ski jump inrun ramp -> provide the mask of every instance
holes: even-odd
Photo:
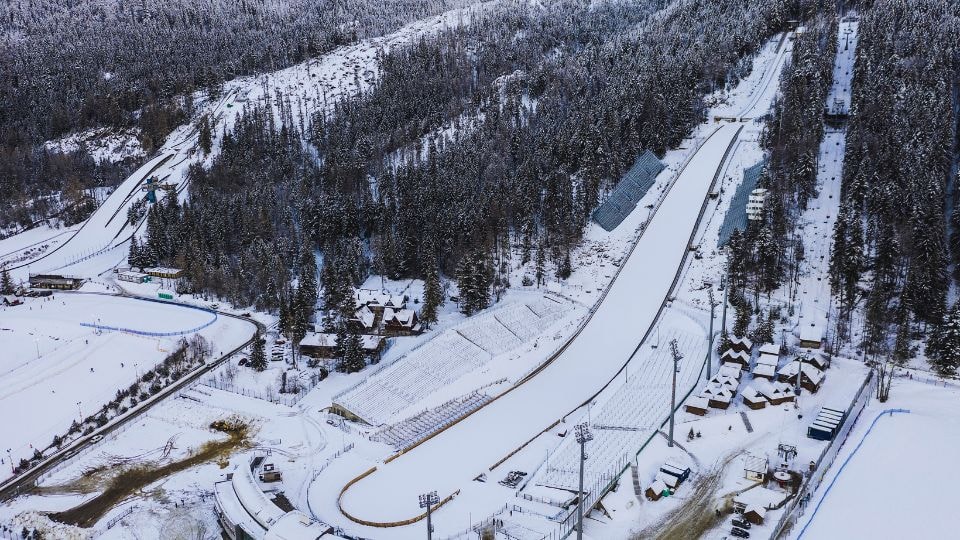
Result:
[[[347,486],[340,499],[340,510],[357,523],[383,526],[400,525],[419,516],[418,495],[436,490],[441,499],[451,496],[479,475],[563,416],[587,401],[623,367],[655,320],[674,283],[712,182],[727,152],[739,133],[740,125],[732,123],[722,126],[707,140],[682,171],[593,316],[575,339],[540,373],[443,432]]]

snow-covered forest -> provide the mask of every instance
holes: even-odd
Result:
[[[863,3],[871,8],[864,12],[853,87],[853,111],[845,158],[842,205],[835,230],[831,278],[841,298],[841,334],[850,339],[850,315],[858,304],[865,310],[865,342],[872,353],[892,354],[901,362],[914,355],[910,340],[927,335],[932,326],[936,329],[948,308],[948,290],[958,277],[956,262],[960,261],[955,176],[960,21],[956,3],[933,0],[879,0]],[[953,360],[951,372],[960,364]]]
[[[516,246],[524,262],[535,261],[539,281],[568,275],[570,254],[599,199],[643,148],[661,152],[679,142],[704,114],[703,96],[734,82],[761,41],[783,27],[787,21],[817,7],[815,2],[726,0],[720,1],[688,0],[664,9],[664,2],[605,2],[586,8],[579,2],[556,2],[541,6],[516,5],[493,11],[477,22],[391,53],[382,59],[382,75],[373,92],[339,103],[331,116],[315,119],[313,131],[302,136],[291,132],[293,110],[278,121],[255,106],[226,138],[211,168],[191,170],[190,204],[152,223],[149,238],[177,237],[183,240],[164,242],[173,249],[148,248],[156,262],[185,265],[194,285],[241,303],[253,303],[269,309],[279,307],[302,242],[322,250],[328,264],[340,270],[322,275],[356,282],[371,269],[392,277],[420,277],[434,271],[459,278],[466,311],[484,307],[506,281],[507,261]],[[343,288],[325,281],[324,289]]]
[[[147,152],[161,145],[168,133],[193,115],[192,92],[206,89],[215,95],[220,84],[241,75],[285,67],[365,37],[385,34],[408,22],[474,2],[470,0],[397,0],[386,3],[377,1],[285,0],[254,1],[216,0],[167,0],[129,2],[117,0],[13,0],[0,3],[0,194],[0,228],[12,222],[24,225],[47,216],[55,209],[43,203],[35,208],[23,208],[30,199],[75,183],[81,187],[116,184],[133,170],[132,164],[96,166],[82,149],[70,155],[51,155],[40,146],[45,141],[90,128],[134,128]]]

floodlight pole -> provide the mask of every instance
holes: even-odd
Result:
[[[673,360],[672,387],[671,398],[671,403],[669,429],[668,446],[673,448],[674,444],[675,411],[676,409],[676,379],[678,368],[678,361],[684,357],[679,351],[676,338],[673,338],[670,343],[671,353]]]
[[[583,536],[584,490],[584,474],[585,462],[587,458],[585,451],[585,443],[593,439],[592,434],[587,423],[582,423],[575,426],[575,437],[577,442],[580,446],[579,483],[578,502],[577,540],[582,540]]]
[[[432,491],[425,494],[421,494],[419,497],[419,502],[420,508],[426,508],[427,534],[427,539],[432,540],[432,535],[433,529],[431,519],[431,514],[432,506],[438,504],[439,498],[436,491]]]
[[[709,382],[712,376],[712,364],[713,342],[713,333],[715,314],[715,309],[719,304],[715,299],[712,285],[708,290],[708,298],[710,306],[710,314],[709,329],[707,339],[707,343],[708,347],[706,365],[706,378]]]

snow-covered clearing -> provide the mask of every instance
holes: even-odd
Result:
[[[949,459],[960,445],[960,392],[956,388],[940,387],[916,380],[900,378],[894,382],[890,400],[885,403],[874,402],[864,410],[861,420],[850,434],[833,467],[807,508],[821,507],[815,511],[807,511],[789,538],[868,538],[877,540],[912,537],[923,538],[947,538],[956,536],[956,497],[952,490],[960,483],[960,472]],[[910,414],[900,413],[882,416],[867,436],[863,438],[877,414],[892,408],[908,409]],[[855,454],[841,471],[840,466],[855,449]],[[836,482],[827,490],[836,475]]]
[[[44,143],[44,147],[47,151],[68,154],[84,149],[97,163],[108,162],[116,163],[132,158],[145,158],[145,153],[140,142],[138,130],[112,130],[104,128],[96,128],[73,134]]]
[[[188,331],[209,324],[198,333],[214,343],[214,352],[230,350],[250,338],[253,326],[235,319],[219,318],[213,313],[174,305],[99,294],[57,293],[48,298],[29,298],[22,306],[0,307],[0,382],[0,409],[19,413],[0,415],[0,432],[4,433],[4,459],[30,458],[34,448],[45,449],[56,434],[64,434],[73,420],[88,416],[114,397],[117,390],[126,387],[165,358],[183,336],[151,337],[124,332],[97,332],[84,324],[96,324],[139,331],[159,333]],[[8,466],[0,469],[0,479],[11,474]]]

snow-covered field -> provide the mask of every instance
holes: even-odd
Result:
[[[235,319],[219,318],[213,313],[166,304],[98,294],[58,293],[51,297],[27,299],[24,305],[0,308],[0,410],[19,412],[0,415],[0,432],[4,433],[4,460],[8,447],[14,460],[31,457],[34,448],[43,449],[49,445],[54,434],[64,434],[73,420],[88,416],[114,397],[117,390],[126,387],[165,358],[182,336],[150,337],[124,332],[99,332],[81,324],[93,324],[156,333],[183,332],[207,325],[200,333],[214,343],[214,352],[228,350],[246,341],[253,331],[252,325]],[[0,479],[10,475],[9,467],[0,468]]]
[[[955,388],[934,386],[917,380],[897,379],[891,391],[891,399],[885,403],[874,402],[866,409],[820,489],[808,506],[820,506],[815,512],[808,511],[790,537],[797,539],[841,538],[882,540],[904,538],[955,538],[958,521],[954,489],[960,482],[960,469],[954,467],[951,459],[960,443],[960,392]],[[911,412],[882,416],[864,440],[864,435],[877,415],[894,408],[904,408]],[[841,472],[841,464],[856,450]],[[835,476],[837,481],[827,490]]]

